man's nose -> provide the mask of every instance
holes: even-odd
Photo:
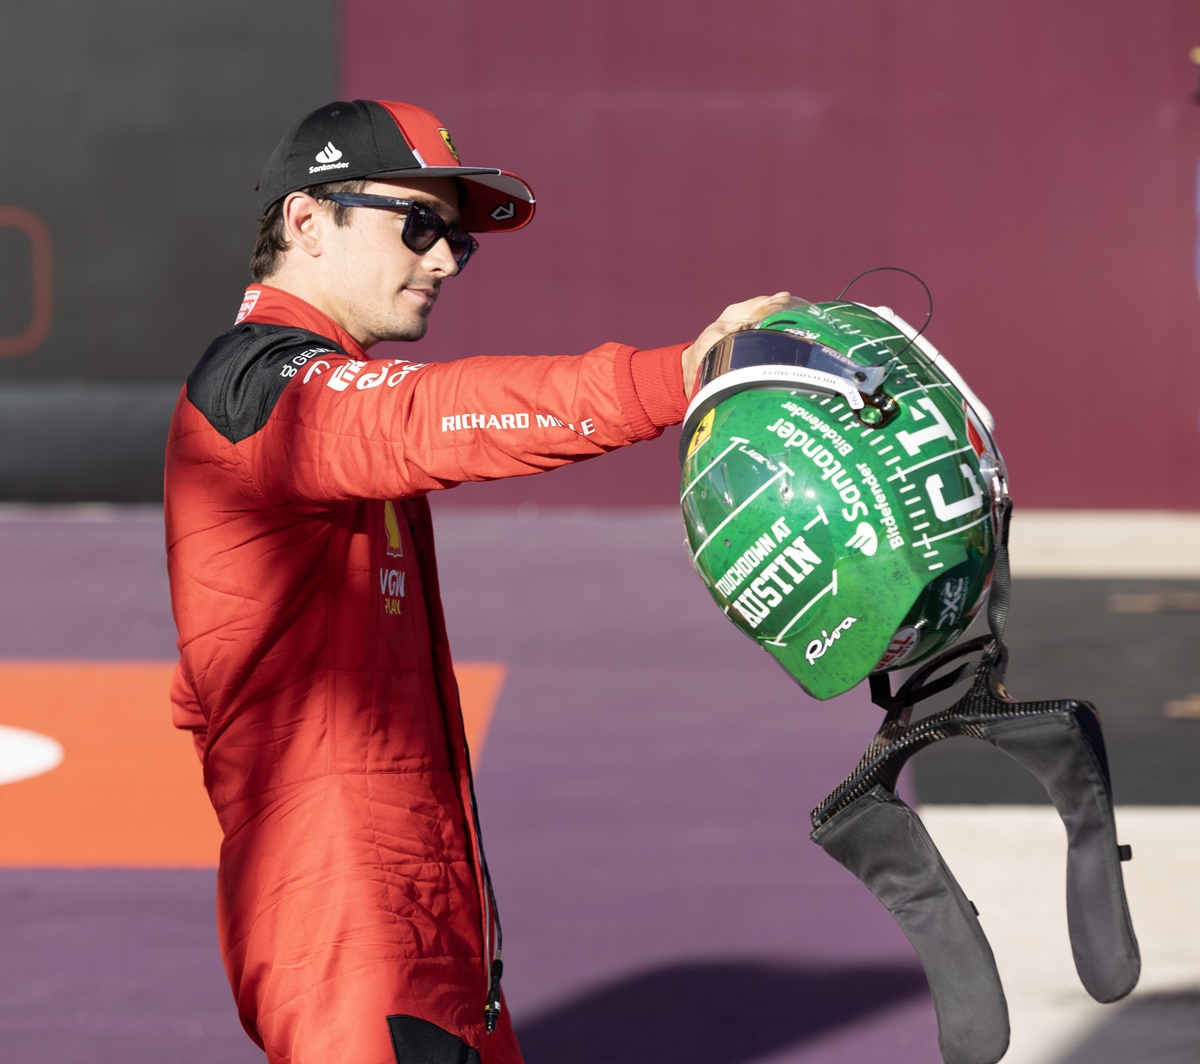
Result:
[[[428,268],[435,270],[442,276],[447,277],[452,276],[458,272],[458,265],[452,253],[447,239],[443,236],[433,244],[424,254],[423,261]]]

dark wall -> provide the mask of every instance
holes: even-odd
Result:
[[[447,121],[466,160],[494,162],[525,175],[539,195],[539,213],[527,231],[484,240],[477,264],[445,291],[425,345],[442,352],[578,350],[605,338],[645,345],[689,338],[729,300],[786,287],[810,299],[831,298],[863,268],[890,263],[917,271],[932,287],[936,308],[929,334],[995,412],[1017,502],[1022,506],[1200,507],[1200,309],[1194,268],[1200,115],[1189,48],[1200,43],[1200,5],[1193,0],[962,3],[958,0],[768,0],[557,4],[445,0],[423,13],[422,34],[446,45],[394,60],[395,41],[405,39],[406,7],[386,0],[343,0],[341,85],[345,94],[410,96]],[[535,497],[549,487],[571,501],[615,497],[653,481],[658,499],[670,500],[678,469],[670,445],[654,446],[529,482],[463,489],[458,499]],[[915,285],[874,280],[852,290],[862,300],[888,300],[907,318],[923,319],[923,297]]]
[[[0,0],[0,357],[0,499],[153,499],[161,492],[161,450],[174,393],[208,342],[236,314],[255,226],[255,185],[261,163],[297,113],[335,96],[337,11],[333,0]],[[45,284],[34,278],[48,252],[53,261]]]
[[[310,107],[340,94],[412,99],[442,116],[468,160],[499,165],[526,176],[539,195],[539,214],[527,231],[484,239],[477,264],[447,287],[419,356],[424,360],[480,353],[579,351],[608,338],[646,345],[689,339],[729,301],[785,286],[811,299],[831,298],[862,268],[889,263],[917,271],[932,287],[936,309],[929,333],[994,410],[1020,506],[1199,507],[1200,315],[1195,261],[1200,112],[1189,48],[1200,43],[1200,6],[1192,0],[957,3],[953,0],[756,0],[733,9],[715,0],[573,4],[447,0],[420,6],[391,0],[0,2],[0,94],[0,144],[10,165],[0,168],[0,446],[19,436],[24,455],[0,447],[0,498],[72,497],[84,483],[96,498],[140,497],[155,474],[169,397],[210,337],[224,327],[238,305],[252,233],[256,172],[283,130]],[[665,440],[551,475],[448,492],[444,502],[671,502],[677,473],[672,433]],[[17,221],[41,220],[53,244],[53,306],[46,338],[24,355],[5,349],[37,338],[34,238]],[[871,277],[850,294],[923,319],[924,298],[914,283]],[[112,422],[120,397],[80,405],[87,386],[160,385],[138,394],[145,418]],[[78,466],[39,467],[31,421],[46,435],[71,437]],[[119,463],[103,441],[125,432]]]

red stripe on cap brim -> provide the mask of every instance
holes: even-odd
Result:
[[[425,167],[418,169],[389,171],[370,175],[372,179],[398,179],[452,177],[461,179],[468,188],[467,202],[463,206],[463,227],[470,232],[493,232],[514,231],[528,224],[534,213],[536,200],[529,185],[515,175],[498,169],[467,167]],[[472,186],[477,187],[482,194],[472,195]]]

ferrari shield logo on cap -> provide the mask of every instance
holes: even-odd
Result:
[[[440,127],[438,131],[451,154],[456,161],[461,161],[459,153],[448,130]]]

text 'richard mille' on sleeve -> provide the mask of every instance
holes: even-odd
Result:
[[[395,498],[416,495],[464,482],[530,474],[577,461],[660,434],[664,426],[679,422],[686,408],[680,361],[682,346],[642,351],[609,343],[581,356],[519,356],[470,358],[443,364],[424,364],[395,360],[361,361],[330,355],[310,364],[290,382],[276,404],[265,430],[248,441],[254,452],[247,455],[263,494],[273,501],[331,502],[356,498]]]

